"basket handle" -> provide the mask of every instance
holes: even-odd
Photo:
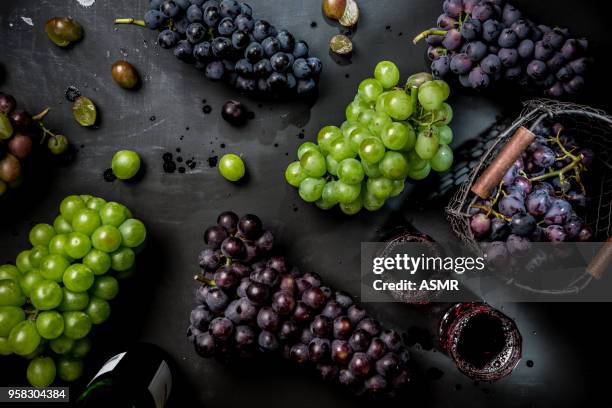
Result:
[[[482,199],[487,199],[490,195],[491,191],[497,186],[513,163],[516,161],[535,138],[535,134],[525,127],[520,126],[506,144],[500,151],[497,156],[482,173],[471,187],[471,191]]]
[[[612,262],[612,237],[609,237],[591,261],[587,267],[586,271],[596,279],[602,278],[607,269]]]

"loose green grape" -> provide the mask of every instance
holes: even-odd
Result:
[[[0,337],[0,356],[7,356],[13,354],[13,352],[12,348],[8,339],[8,337]]]
[[[49,254],[58,255],[62,256],[66,259],[72,260],[72,258],[67,254],[66,249],[68,242],[68,234],[58,234],[53,237],[50,242],[48,247],[49,251]]]
[[[407,90],[408,89],[412,89],[414,87],[419,87],[424,83],[433,80],[433,76],[429,73],[425,72],[422,72],[411,75],[407,80],[406,85]]]
[[[62,288],[63,294],[62,301],[58,307],[59,310],[63,312],[70,311],[79,311],[84,309],[88,305],[89,301],[89,294],[86,292],[75,292],[64,287]]]
[[[356,184],[361,183],[365,175],[363,168],[361,164],[358,160],[351,158],[343,160],[344,161],[340,162],[337,170],[337,175],[341,181],[347,184]]]
[[[399,83],[400,73],[398,68],[392,61],[381,61],[376,65],[374,73],[375,77],[381,84],[384,88],[389,89],[397,85],[398,81]]]
[[[323,176],[327,172],[325,157],[318,151],[312,150],[303,154],[300,160],[300,164],[302,168],[306,173],[310,177],[318,178]]]
[[[8,337],[8,339],[10,346],[14,353],[23,356],[25,356],[35,351],[40,344],[41,338],[37,330],[34,322],[30,320],[24,320],[13,327]]]
[[[30,293],[33,287],[44,280],[38,269],[33,269],[22,276],[19,282],[24,295],[26,296],[30,296]]]
[[[359,123],[367,128],[369,128],[370,124],[372,121],[376,112],[375,110],[371,109],[367,108],[369,109],[363,109],[358,118]]]
[[[105,300],[111,300],[118,294],[119,290],[119,286],[118,282],[115,278],[111,276],[105,275],[96,278],[92,287],[90,291],[92,295]],[[322,195],[325,197],[325,194]],[[324,190],[325,193],[325,187]]]
[[[40,265],[42,261],[49,253],[48,248],[45,246],[39,246],[41,245],[33,247],[30,251],[29,256],[30,265],[31,264],[33,268],[39,268]]]
[[[92,197],[86,204],[89,209],[99,212],[104,205],[106,204],[106,200],[103,199],[98,197]]]
[[[83,364],[82,360],[71,358],[61,356],[57,361],[57,373],[58,377],[64,381],[71,382],[77,380],[82,375],[83,371]]]
[[[98,212],[88,208],[79,210],[75,213],[73,217],[72,224],[73,231],[81,233],[90,236],[101,224],[101,220]]]
[[[30,361],[27,368],[26,375],[28,382],[33,386],[39,388],[47,387],[55,380],[56,374],[56,369],[54,361],[51,357],[36,357]]]
[[[74,345],[70,351],[70,358],[81,359],[88,355],[91,349],[92,344],[91,340],[87,337],[74,341]]]
[[[440,145],[438,150],[435,156],[431,160],[431,168],[438,172],[443,172],[448,170],[451,166],[453,162],[453,153],[451,148],[446,145]]]
[[[22,306],[25,302],[25,297],[20,286],[20,284],[10,279],[0,280],[0,306]]]
[[[60,286],[56,282],[46,279],[33,286],[30,292],[30,300],[35,307],[40,310],[50,310],[59,306],[62,300],[63,292]]]
[[[90,317],[84,312],[80,311],[68,311],[63,313],[64,321],[64,332],[65,336],[74,340],[80,339],[84,337],[90,332],[92,324]]]
[[[393,189],[393,185],[392,180],[384,177],[377,178],[369,178],[367,181],[367,191],[376,197],[380,199],[385,199],[389,197]]]
[[[220,158],[218,169],[221,175],[226,179],[230,181],[235,182],[239,180],[244,176],[246,171],[244,162],[240,157],[235,154],[226,154]]]
[[[377,111],[374,114],[368,128],[375,135],[381,137],[382,133],[385,128],[393,123],[390,117],[386,113]]]
[[[402,193],[404,189],[405,185],[405,181],[403,180],[393,180],[393,189],[391,192],[390,197],[395,197]]]
[[[402,121],[408,119],[414,113],[410,96],[401,90],[394,90],[385,95],[383,104],[384,106],[384,110],[389,116],[395,120]]]
[[[41,337],[49,340],[57,338],[63,334],[64,328],[64,321],[63,316],[58,312],[53,310],[49,310],[40,313],[36,320],[36,327]]]
[[[342,133],[345,138],[349,137],[352,132],[352,131],[361,126],[357,121],[353,122],[354,121],[350,121],[346,120],[341,126],[340,129]]]
[[[381,140],[376,138],[368,138],[363,140],[360,146],[359,151],[359,155],[362,161],[372,164],[377,163],[382,159],[384,155],[386,150]]]
[[[294,161],[288,165],[285,174],[285,178],[288,183],[289,184],[294,187],[299,187],[299,185],[307,176],[306,172],[302,169],[299,161]]]
[[[0,266],[0,280],[9,279],[13,280],[18,282],[21,276],[21,273],[17,267],[13,265],[7,264]]]
[[[386,148],[393,150],[402,150],[408,142],[408,131],[406,125],[400,122],[393,122],[386,127],[381,133],[381,139]]]
[[[431,168],[431,166],[428,161],[425,166],[421,169],[417,170],[409,170],[408,175],[411,179],[416,180],[421,180],[425,178],[429,175]]]
[[[332,181],[327,182],[324,187],[322,193],[321,200],[330,205],[333,206],[338,203],[338,201],[336,195],[336,181],[332,180]]]
[[[312,150],[320,152],[320,147],[315,144],[311,142],[304,142],[298,147],[297,154],[298,160],[307,152]]]
[[[141,164],[140,156],[136,152],[129,150],[122,150],[115,153],[112,159],[111,166],[114,175],[121,180],[127,180],[133,178],[139,171]]]
[[[25,312],[21,307],[17,306],[0,306],[0,337],[7,337],[12,329],[19,323],[25,320]]]
[[[67,222],[71,222],[74,215],[77,211],[86,207],[85,203],[80,196],[72,195],[67,197],[61,202],[60,207],[60,212],[63,217]]]
[[[386,113],[385,99],[387,95],[388,95],[390,91],[384,91],[378,98],[375,105],[375,110],[378,112],[384,112]]]
[[[384,177],[393,180],[402,180],[406,178],[408,170],[408,163],[404,155],[398,152],[391,151],[387,151],[382,159],[379,164],[379,168],[381,172]]]
[[[342,204],[349,204],[357,199],[361,191],[361,184],[347,184],[340,180],[335,183],[335,196],[337,201]]]
[[[436,133],[430,130],[425,130],[418,133],[415,149],[416,153],[424,160],[431,160],[435,155],[438,150],[439,144],[438,135],[437,137]]]
[[[438,135],[439,139],[439,143],[445,145],[449,145],[453,140],[453,133],[452,129],[448,126],[447,125],[437,126],[436,128]]]
[[[55,231],[52,225],[41,223],[34,226],[31,230],[29,234],[29,240],[33,247],[39,245],[44,246],[48,246],[50,239],[55,235]]]
[[[90,298],[90,302],[84,311],[90,317],[92,324],[100,324],[107,320],[110,315],[111,311],[109,303],[106,300],[98,298],[94,296]]]
[[[139,219],[130,218],[120,225],[119,230],[121,234],[122,238],[122,244],[128,247],[133,248],[137,247],[145,242],[146,236],[146,228],[144,224]]]
[[[94,279],[94,274],[92,270],[86,266],[82,264],[76,264],[72,265],[65,270],[63,277],[63,282],[66,288],[74,292],[83,292],[87,290],[92,286]]]
[[[343,135],[342,131],[338,128],[334,126],[324,126],[319,132],[317,136],[317,141],[321,150],[325,151],[329,151],[333,142],[341,139]]]
[[[56,339],[52,339],[49,343],[51,350],[57,354],[63,355],[69,353],[72,349],[76,341],[63,335],[62,335]]]
[[[368,191],[366,191],[362,196],[363,207],[370,211],[376,211],[383,207],[385,203],[385,199],[378,198]]]
[[[420,86],[418,90],[418,100],[421,105],[425,110],[430,111],[434,111],[440,109],[444,100],[444,90],[440,88],[437,84],[432,81],[429,81]]]
[[[355,152],[351,148],[350,142],[344,139],[336,141],[332,145],[329,153],[338,163],[345,159],[355,157]]]
[[[68,235],[68,239],[66,249],[67,254],[74,259],[79,259],[84,257],[90,250],[92,245],[90,240],[88,236],[82,233],[78,232],[73,232]]]
[[[24,250],[17,255],[16,260],[16,265],[18,269],[19,269],[21,273],[25,273],[33,269],[34,269],[30,261],[30,255],[31,251],[29,250]]]
[[[445,81],[441,80],[433,80],[435,81],[431,81],[442,91],[442,95],[444,101],[445,100],[450,96],[450,88],[448,84]]]
[[[368,138],[375,137],[369,130],[362,126],[358,128],[354,129],[354,131],[350,134],[349,138],[350,142],[350,146],[353,152],[359,153],[359,149],[362,141]]]
[[[348,215],[352,215],[356,214],[360,211],[363,206],[363,204],[361,198],[359,195],[356,199],[349,203],[340,203],[340,208],[342,212]]]
[[[125,271],[129,269],[134,265],[135,259],[135,253],[131,248],[123,247],[118,250],[110,254],[111,260],[111,268],[116,271]]]
[[[326,164],[327,172],[337,177],[337,173],[338,161],[331,156],[332,155],[327,155],[326,158]]]
[[[83,258],[83,264],[90,268],[94,273],[96,275],[102,275],[106,273],[110,268],[111,264],[111,259],[108,253],[102,251],[94,248]]]
[[[369,78],[362,81],[359,86],[358,91],[360,98],[367,102],[371,103],[375,102],[378,97],[383,91],[383,87],[379,81],[373,78]]]
[[[111,225],[103,225],[95,230],[91,237],[91,241],[94,248],[108,253],[116,251],[120,247],[122,243],[122,239],[120,231],[115,227]]]
[[[428,163],[425,159],[424,161],[414,150],[409,152],[406,155],[407,163],[408,161],[409,170],[413,171],[420,170],[424,168],[425,168]]]
[[[61,282],[63,274],[66,269],[71,264],[68,260],[62,256],[57,254],[50,254],[46,257],[45,257],[41,263],[39,270],[43,278],[57,282]]]
[[[114,202],[108,202],[103,205],[99,212],[100,217],[103,225],[110,225],[115,227],[119,227],[128,218],[127,208],[121,204]]]
[[[316,178],[308,177],[299,185],[299,194],[302,199],[307,202],[314,202],[320,199],[323,189],[325,185],[325,180],[321,178]]]
[[[58,215],[55,219],[53,225],[56,233],[59,234],[67,234],[73,231],[71,223],[66,220],[62,215]]]
[[[381,177],[382,175],[381,171],[380,171],[378,163],[371,164],[364,161],[361,161],[362,166],[364,170],[366,176],[370,178],[374,178]]]

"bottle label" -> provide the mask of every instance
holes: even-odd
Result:
[[[156,408],[164,408],[172,388],[172,375],[168,365],[163,359],[148,387],[148,389],[153,398]]]
[[[87,386],[91,385],[96,379],[97,378],[106,373],[113,370],[119,363],[126,353],[127,352],[123,352],[112,357],[106,362],[98,372],[92,379],[88,384]]]

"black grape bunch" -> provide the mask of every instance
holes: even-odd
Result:
[[[290,270],[282,256],[273,253],[275,245],[272,232],[263,228],[261,220],[255,215],[246,215],[240,218],[233,211],[220,214],[215,225],[209,226],[204,235],[207,246],[199,255],[200,273],[195,278],[203,284],[196,291],[197,306],[191,311],[188,335],[199,355],[206,358],[214,357],[221,360],[274,356],[287,359],[299,366],[312,368],[325,381],[341,384],[354,393],[380,397],[389,397],[405,387],[411,381],[408,367],[409,353],[397,331],[384,328],[347,294],[327,287],[317,273],[301,273],[295,268]]]
[[[567,29],[536,24],[532,21],[523,17],[523,13],[504,0],[445,0],[443,4],[444,13],[439,16],[436,27],[425,31],[415,37],[414,44],[423,39],[430,45],[427,54],[431,61],[431,71],[435,77],[443,78],[451,74],[458,76],[459,82],[465,87],[479,89],[486,88],[495,81],[504,80],[516,83],[532,92],[543,93],[548,96],[558,98],[566,94],[577,94],[584,86],[584,76],[589,62],[587,56],[588,41],[583,38],[574,38]]]
[[[487,200],[478,199],[470,208],[470,228],[475,240],[488,242],[486,251],[489,260],[504,262],[510,257],[517,256],[530,249],[530,242],[587,242],[593,239],[593,230],[587,223],[585,217],[590,200],[585,184],[586,173],[591,169],[595,154],[592,150],[580,145],[570,132],[566,131],[561,123],[553,123],[541,122],[533,131],[537,136],[523,154],[507,171],[499,186]]]
[[[299,41],[287,30],[279,30],[264,19],[254,19],[251,7],[245,3],[239,3],[234,0],[150,0],[149,9],[142,20],[130,18],[115,19],[116,24],[133,24],[160,31],[157,42],[162,48],[171,49],[177,58],[187,63],[193,63],[209,79],[217,81],[224,80],[240,91],[265,97],[286,97],[311,95],[316,91],[322,67],[320,59],[309,56],[309,47],[305,41]]]

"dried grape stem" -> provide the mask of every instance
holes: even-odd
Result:
[[[127,18],[119,18],[114,20],[115,25],[116,24],[131,24],[143,27],[145,27],[145,21],[141,19]]]
[[[438,35],[442,36],[446,35],[447,31],[446,30],[436,29],[429,29],[424,31],[419,34],[413,39],[413,43],[415,44],[424,39],[432,35]]]

